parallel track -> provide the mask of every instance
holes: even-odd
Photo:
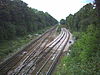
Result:
[[[41,67],[36,74],[37,75],[51,75],[52,72],[57,62],[57,61],[59,58],[67,43],[70,35],[69,36],[69,32],[68,35],[66,31],[64,28],[65,33],[64,37],[60,40],[62,42],[57,43],[59,44],[54,47],[56,47],[54,51],[52,52],[51,53],[49,56],[46,57],[48,58]],[[62,45],[63,43],[63,47]],[[59,49],[60,47],[60,51]]]
[[[54,33],[55,29],[55,27],[51,29],[46,32],[41,36],[35,40],[33,41],[31,41],[33,42],[26,47],[26,48],[19,52],[9,59],[0,65],[0,75],[7,75],[8,72],[12,69],[14,69],[12,67],[19,63],[22,59],[24,57],[28,54],[27,53],[32,51],[35,51],[33,49],[39,48],[41,44],[45,41],[46,38],[47,40],[47,37],[51,36],[49,35],[53,36],[50,34]],[[28,52],[26,53],[25,54],[22,53],[26,52]]]
[[[34,41],[27,47],[23,50],[18,53],[12,57],[12,60],[11,58],[8,60],[11,60],[7,62],[7,61],[0,65],[0,75],[51,75],[52,72],[57,62],[63,51],[65,47],[68,42],[70,35],[70,33],[64,28],[61,29],[61,33],[53,40],[54,41],[50,40],[50,38],[53,34],[54,35],[55,30],[56,31],[55,27],[51,29],[38,38],[34,43]],[[11,63],[13,64],[10,64]]]

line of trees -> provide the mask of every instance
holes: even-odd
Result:
[[[62,19],[64,24],[65,23],[67,28],[68,28],[73,31],[86,31],[86,29],[88,26],[88,25],[92,24],[96,24],[97,17],[95,16],[96,14],[96,10],[94,6],[92,6],[94,5],[90,3],[88,4],[87,4],[84,6],[77,12],[73,15],[71,14],[65,18],[67,19],[65,20],[63,20],[62,18],[61,22],[62,24]]]
[[[70,48],[71,52],[70,50],[69,55],[67,55],[61,59],[61,62],[58,67],[57,70],[54,75],[99,75],[100,73],[100,68],[99,70],[100,66],[100,0],[95,0],[97,1],[96,4],[97,4],[95,8],[92,4],[87,4],[81,8],[78,12],[73,15],[71,13],[67,18],[66,16],[66,20],[61,20],[61,23],[65,24],[66,27],[70,29],[71,32],[72,30],[73,35],[77,37],[76,41],[75,42]]]
[[[31,32],[33,32],[48,26],[54,25],[58,23],[58,21],[49,14],[46,12],[44,13],[43,11],[39,11],[36,9],[35,9],[28,7],[26,3],[20,0],[0,0],[0,40],[9,40],[15,38],[17,36],[21,36]]]

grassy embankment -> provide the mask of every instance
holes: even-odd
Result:
[[[3,59],[8,57],[11,56],[11,55],[19,50],[21,50],[21,48],[25,47],[25,45],[29,43],[32,39],[35,39],[38,35],[36,34],[40,34],[39,35],[43,33],[48,29],[52,27],[47,27],[45,28],[33,33],[25,35],[26,36],[17,37],[16,39],[10,40],[4,40],[2,41],[1,39],[0,46],[0,61],[4,60]]]
[[[57,67],[55,73],[54,71],[54,75],[100,75],[100,34],[99,36],[100,32],[100,29],[95,27],[95,25],[89,25],[86,32],[73,32],[74,36],[78,37],[77,38],[76,42],[70,47],[71,53],[70,51],[70,55],[66,55],[61,59],[60,63]]]

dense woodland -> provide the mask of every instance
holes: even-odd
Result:
[[[70,53],[69,55],[65,55],[61,60],[61,62],[57,68],[55,73],[53,74],[56,75],[100,75],[100,2],[99,0],[97,0],[99,3],[95,2],[98,4],[97,7],[94,7],[94,5],[89,3],[84,6],[77,12],[74,15],[70,14],[67,18],[66,16],[66,20],[63,19],[59,22],[64,25],[65,23],[66,28],[70,29],[70,30],[76,38],[76,40],[74,44],[70,47],[71,52],[68,53]]]
[[[76,38],[75,43],[70,47],[71,53],[70,51],[70,55],[66,55],[61,59],[61,63],[58,65],[56,70],[58,70],[53,74],[56,75],[100,75],[100,0],[96,0],[96,2],[95,2],[97,6],[95,8],[94,5],[89,3],[84,6],[77,12],[73,15],[71,14],[64,19],[63,19],[59,22],[65,26],[65,27],[71,31]],[[23,36],[27,34],[32,33],[39,30],[44,28],[50,26],[54,25],[58,23],[56,19],[55,19],[49,14],[47,12],[39,11],[36,9],[31,8],[24,2],[20,0],[0,0],[0,43],[4,40],[10,40],[20,36]],[[9,55],[7,54],[11,51],[6,50],[5,51],[1,50],[0,55],[1,56]]]
[[[38,33],[38,34],[42,33],[50,27],[57,24],[59,22],[54,18],[49,14],[49,13],[41,11],[39,11],[36,9],[35,9],[28,7],[28,4],[20,0],[0,0],[0,61],[5,58],[11,56],[10,54],[16,52],[26,45],[27,44],[35,37],[37,36],[34,34]],[[27,35],[31,35],[31,39],[29,36]]]
[[[56,19],[54,19],[51,15],[46,12],[44,13],[43,11],[39,11],[36,9],[35,9],[28,7],[26,3],[20,0],[0,0],[0,41],[5,40],[10,40],[16,37],[17,36],[22,36],[28,33],[34,32],[44,28],[48,26],[54,25],[58,23]]]

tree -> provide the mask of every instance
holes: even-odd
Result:
[[[87,4],[81,8],[78,12],[73,15],[70,14],[67,18],[66,16],[66,23],[69,28],[73,31],[86,31],[86,29],[88,26],[88,25],[96,22],[96,18],[95,14],[96,16],[95,9],[93,9],[93,5],[90,3],[88,4]],[[93,18],[94,18],[94,19],[93,20]]]
[[[67,22],[63,19],[61,19],[60,22],[60,24],[65,25],[66,23],[64,22]]]
[[[45,27],[54,25],[58,23],[59,22],[50,15],[50,14],[42,12],[44,11],[39,11],[36,9],[29,8],[27,5],[28,4],[20,0],[1,0],[0,3],[0,39],[3,40],[8,40],[12,39],[17,36],[19,36],[26,35],[26,34],[31,32],[31,33],[40,29],[45,28]],[[13,35],[10,34],[12,33]]]

